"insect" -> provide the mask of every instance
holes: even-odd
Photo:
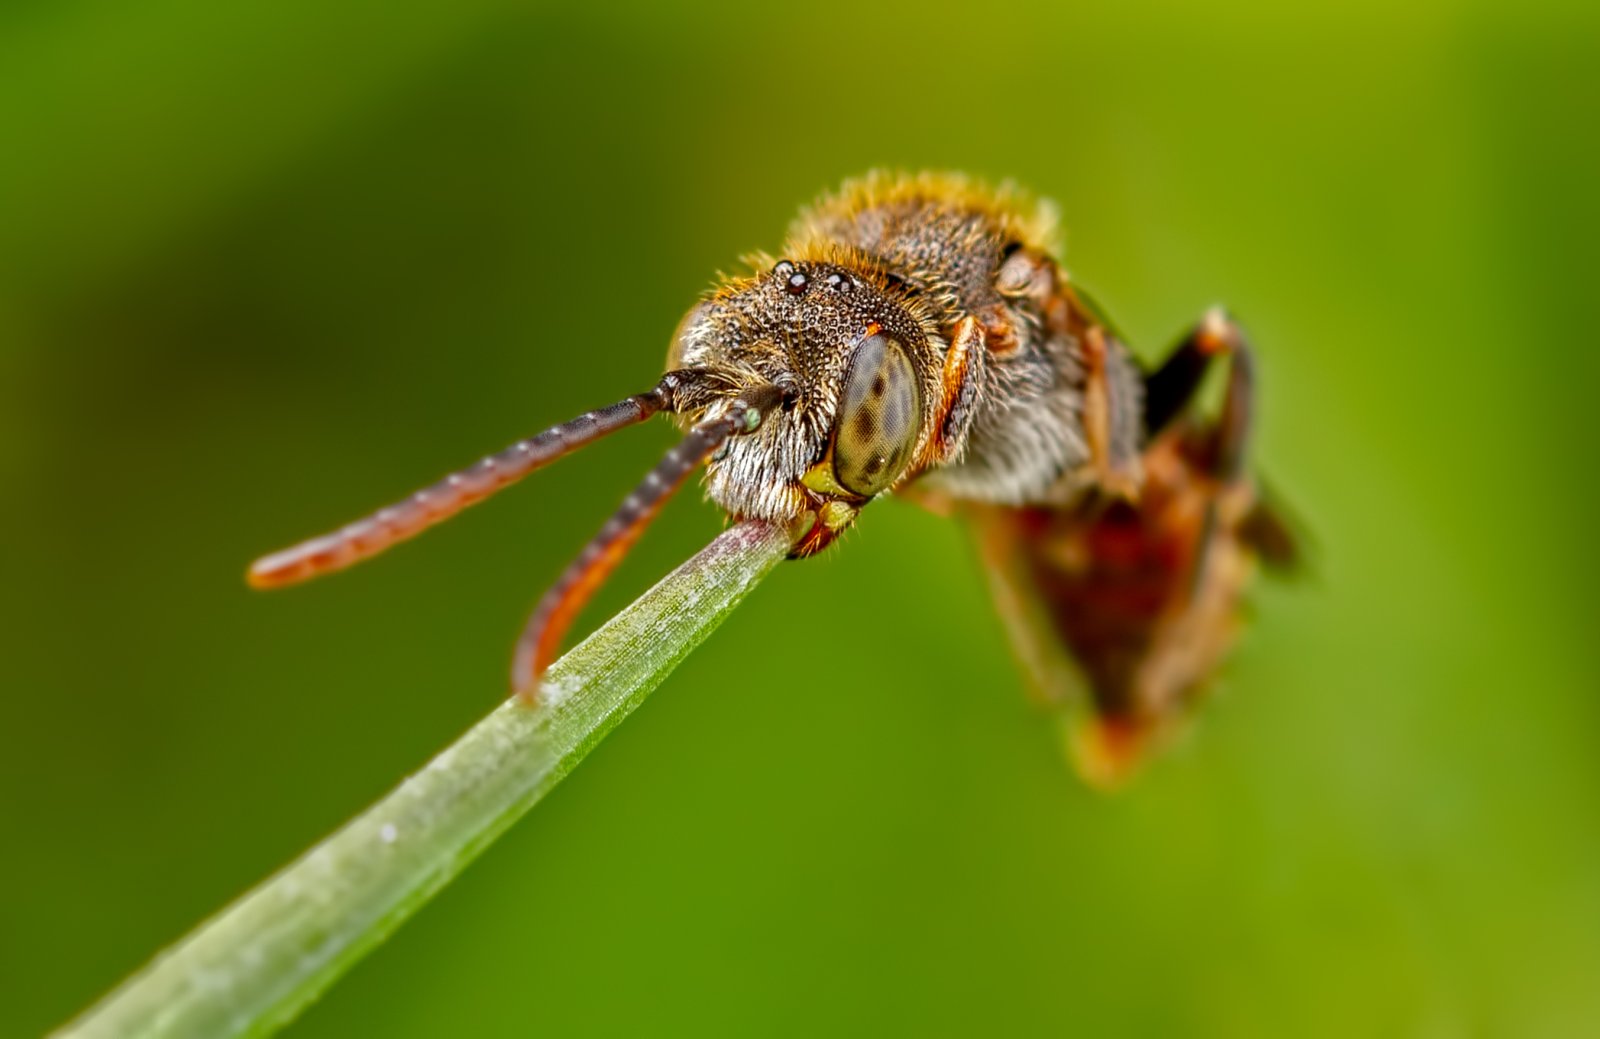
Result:
[[[1237,326],[1218,310],[1205,315],[1159,366],[1147,373],[1054,258],[1052,210],[1010,188],[990,189],[956,176],[871,174],[820,200],[794,223],[782,258],[755,255],[750,275],[723,278],[682,320],[670,345],[667,370],[653,388],[547,429],[364,519],[255,562],[248,577],[258,588],[290,584],[365,560],[588,443],[663,412],[686,431],[541,599],[515,648],[511,688],[530,702],[576,615],[674,492],[703,464],[707,494],[732,518],[777,521],[795,532],[792,558],[821,553],[878,497],[897,493],[971,522],[1013,644],[1041,698],[1072,711],[1076,761],[1091,780],[1117,779],[1183,715],[1231,642],[1247,577],[1256,559],[1287,563],[1295,553],[1286,528],[1262,502],[1246,465],[1253,392],[1252,356]],[[1196,415],[1195,396],[1209,367],[1219,358],[1229,365],[1225,399],[1215,419]]]

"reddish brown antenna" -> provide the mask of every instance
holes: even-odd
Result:
[[[744,392],[719,415],[697,424],[647,475],[541,599],[518,641],[512,667],[512,687],[525,702],[533,703],[543,673],[555,657],[563,637],[586,602],[614,570],[666,502],[696,468],[733,437],[756,432],[771,409],[781,405],[783,394],[777,386],[765,385]]]
[[[247,580],[255,588],[276,588],[340,570],[373,556],[484,499],[526,475],[610,433],[641,422],[659,412],[672,409],[672,394],[679,382],[678,373],[670,373],[652,390],[585,414],[515,444],[400,501],[341,528],[257,560],[249,569]]]
[[[367,559],[476,503],[531,472],[606,435],[678,406],[678,391],[698,385],[703,391],[703,372],[687,369],[666,374],[653,390],[588,413],[522,441],[361,520],[256,561],[247,572],[250,585],[259,588],[281,587],[338,570]],[[530,703],[539,681],[579,611],[636,542],[663,505],[696,469],[732,437],[756,432],[771,409],[781,406],[784,392],[774,385],[762,385],[743,391],[716,415],[697,424],[645,477],[540,602],[519,640],[513,664],[512,689]],[[690,393],[703,401],[703,393]]]

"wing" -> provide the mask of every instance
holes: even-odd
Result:
[[[962,507],[979,544],[995,603],[1037,700],[1063,717],[1071,758],[1085,778],[1099,786],[1116,785],[1186,720],[1235,639],[1240,626],[1243,598],[1258,558],[1289,564],[1298,555],[1289,526],[1261,500],[1249,478],[1220,479],[1214,474],[1215,430],[1180,422],[1151,443],[1144,454],[1145,480],[1137,501],[1098,496],[1063,508]]]

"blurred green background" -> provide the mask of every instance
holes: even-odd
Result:
[[[605,443],[370,567],[281,595],[248,594],[241,569],[251,557],[365,512],[504,442],[651,383],[679,313],[744,250],[775,248],[794,209],[842,178],[880,164],[1012,177],[1062,204],[1071,267],[1150,358],[1217,300],[1243,316],[1263,355],[1262,465],[1316,533],[1314,579],[1257,590],[1256,622],[1192,737],[1114,798],[1081,789],[1025,697],[962,530],[899,503],[880,504],[824,559],[785,567],[550,799],[289,1030],[292,1035],[920,1034],[1574,1036],[1600,1033],[1600,658],[1596,651],[1594,245],[1600,232],[1600,18],[1593,5],[1280,4],[726,5],[681,12],[643,4],[57,2],[0,8],[0,1034],[35,1035],[64,1020],[172,939],[381,794],[499,700],[513,636],[535,597],[672,437],[665,424]],[[717,513],[685,495],[584,619],[591,625],[712,536]]]

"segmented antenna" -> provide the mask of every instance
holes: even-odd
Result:
[[[259,559],[248,569],[248,582],[255,588],[281,587],[345,568],[371,557],[453,515],[549,463],[619,429],[642,422],[658,412],[672,409],[672,391],[677,385],[677,374],[669,374],[652,390],[596,410],[518,442],[464,470],[455,473],[397,503],[329,533]]]
[[[554,659],[563,638],[584,605],[625,556],[662,507],[691,474],[733,436],[746,435],[758,429],[769,410],[781,403],[782,393],[776,386],[763,386],[743,393],[725,412],[698,424],[656,465],[540,600],[517,643],[512,670],[512,687],[530,705],[535,699],[541,676]]]

